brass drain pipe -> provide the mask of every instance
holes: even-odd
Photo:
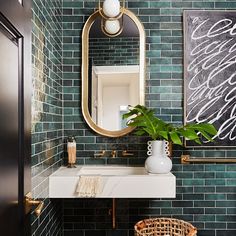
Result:
[[[109,209],[109,215],[111,215],[112,219],[112,229],[116,229],[116,202],[114,197],[112,200],[112,208]]]

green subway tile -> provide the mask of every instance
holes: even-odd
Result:
[[[177,66],[173,65],[171,66],[161,66],[161,72],[181,72],[182,70],[182,66]]]
[[[174,30],[178,29],[182,29],[182,25],[179,23],[165,23],[167,22],[163,23],[163,21],[160,25],[160,29],[176,29]]]
[[[234,179],[228,179],[230,180],[226,180],[226,185],[229,186],[236,186],[236,180]]]
[[[199,178],[197,179],[201,178],[205,178],[203,179],[210,178],[214,178],[215,177],[215,173],[213,172],[197,172],[195,173],[194,174],[194,178]]]
[[[139,9],[139,14],[144,15],[159,15],[160,13],[160,9],[150,9],[146,8],[148,9],[141,9],[143,8]]]
[[[203,186],[205,187],[198,186],[200,187],[196,186],[194,188],[194,192],[199,193],[210,193],[215,192],[215,187],[207,187]]]
[[[218,193],[223,193],[221,192],[226,193],[235,193],[236,191],[236,187],[232,186],[224,186],[218,187],[217,185],[216,190]]]
[[[169,87],[151,87],[150,89],[150,93],[155,93],[160,94],[165,93],[163,94],[167,93],[170,93],[171,92],[171,88]]]
[[[207,156],[214,157],[220,157],[218,158],[225,156],[225,152],[223,151],[219,151],[213,150],[215,151],[206,150],[205,152],[206,158]]]
[[[204,214],[204,208],[184,208],[183,210],[183,214]]]
[[[85,159],[85,164],[90,165],[104,165],[106,162],[106,160],[101,158],[100,159],[94,158],[90,158],[92,159]]]
[[[182,13],[182,9],[168,9],[170,8],[166,9],[164,8],[160,10],[160,14],[163,15],[181,15]]]
[[[204,200],[206,201],[194,201],[194,207],[215,207],[215,202],[213,201],[208,201]]]
[[[235,193],[233,194],[227,194],[227,200],[234,200],[235,201],[236,200],[236,196]],[[236,191],[236,188],[235,189]]]
[[[206,179],[205,181],[205,185],[212,185],[210,186],[215,185],[221,185],[222,186],[223,185],[224,186],[226,182],[226,180],[222,179]]]
[[[216,2],[215,4],[215,8],[227,8],[231,9],[236,8],[236,2],[234,1],[235,2],[229,1],[231,2]]]
[[[171,20],[171,16],[150,16],[150,22],[170,22]]]
[[[190,2],[172,2],[172,7],[175,8],[191,8],[192,6],[192,2],[188,1]]]
[[[225,165],[217,164],[208,164],[206,165],[205,166],[205,171],[218,171],[216,172],[221,171],[225,171]]]
[[[77,137],[77,139],[76,139],[78,143],[95,143],[95,137]]]
[[[83,2],[81,1],[82,2],[76,1],[69,1],[65,0],[64,2],[63,0],[63,8],[82,8],[83,6]]]
[[[216,221],[220,221],[231,222],[235,222],[236,220],[236,215],[216,215]]]
[[[205,195],[205,199],[208,200],[226,200],[226,194],[218,194],[220,193],[210,194],[209,193]]]
[[[147,8],[149,4],[148,2],[143,2],[145,1],[140,2],[136,2],[138,1],[134,2],[128,1],[128,8]]]
[[[226,165],[227,171],[236,171],[236,164],[229,164],[231,165]]]
[[[234,207],[235,209],[236,206],[235,201],[216,201],[216,207]]]
[[[177,193],[185,193],[183,194],[188,193],[193,193],[193,187],[188,187],[184,186],[182,187],[178,187],[176,190]],[[173,174],[176,175],[176,173]]]
[[[178,94],[161,94],[161,100],[165,100],[169,101],[172,100],[182,100],[182,95]]]
[[[170,87],[175,86],[180,86],[182,83],[182,81],[176,80],[162,80],[161,82],[161,86],[172,86]]]
[[[226,228],[226,223],[218,222],[208,222],[210,223],[206,222],[205,224],[205,228],[208,229],[221,229]]]
[[[160,36],[172,36],[172,31],[171,30],[163,29],[154,30],[150,29],[150,35],[151,37]]]
[[[182,214],[182,208],[166,208],[162,207],[161,210],[161,215],[167,215],[178,214]]]
[[[159,1],[161,2],[150,2],[150,8],[168,8],[172,5],[171,4],[170,2]]]
[[[158,201],[152,200],[149,202],[150,206],[150,207],[154,207],[155,209],[155,207],[160,208],[158,207],[164,208],[165,207],[166,208],[171,207],[171,201]]]
[[[182,115],[182,111],[183,113],[182,109],[173,108],[169,108],[169,109],[164,108],[162,109],[161,110],[162,115],[163,114],[178,115]]]
[[[216,173],[216,178],[235,178],[236,180],[236,172],[220,172]]]
[[[193,8],[214,8],[214,2],[200,2],[194,1],[193,4]]]
[[[226,209],[224,208],[205,208],[205,214],[226,214]]]
[[[231,215],[229,214],[236,215],[236,207],[232,207],[234,208],[227,208],[227,214],[228,214]],[[218,213],[221,214],[226,214],[224,213]]]
[[[199,194],[193,193],[195,194],[184,194],[183,196],[183,200],[204,200],[204,194]]]
[[[204,180],[200,179],[199,180],[195,179],[184,179],[183,182],[184,185],[189,186],[189,185],[192,186],[200,185],[204,185]]]

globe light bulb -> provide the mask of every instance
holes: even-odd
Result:
[[[119,20],[112,20],[114,21],[110,20],[106,20],[108,21],[105,21],[105,31],[110,34],[113,35],[117,33],[120,29],[120,24]]]
[[[120,4],[119,0],[105,0],[103,4],[103,11],[106,16],[112,18],[117,17],[115,16],[119,15],[120,11]]]

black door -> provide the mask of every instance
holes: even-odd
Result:
[[[30,121],[30,93],[31,73],[30,58],[31,54],[30,47],[31,18],[30,11],[30,1],[10,0],[0,0],[0,235],[5,236],[30,235],[30,227],[29,214],[25,212],[24,197],[30,190]]]

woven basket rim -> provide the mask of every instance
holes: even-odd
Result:
[[[197,231],[197,228],[192,225],[191,223],[180,219],[164,217],[157,217],[155,218],[147,218],[139,221],[135,224],[134,228],[136,233],[138,233],[138,235],[142,235],[144,233],[140,232],[142,231],[148,228],[149,227],[146,227],[158,222],[163,223],[174,223],[176,226],[176,223],[183,227],[183,228],[187,226],[189,230],[188,236],[192,236],[196,235]]]

